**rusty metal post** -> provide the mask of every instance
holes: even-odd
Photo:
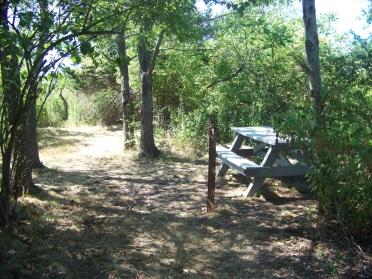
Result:
[[[210,120],[209,137],[209,159],[208,180],[208,194],[207,209],[207,213],[212,213],[214,210],[215,188],[215,179],[216,173],[215,169],[216,165],[216,147],[217,129],[217,125],[215,121],[214,120]]]

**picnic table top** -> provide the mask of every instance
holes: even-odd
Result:
[[[273,128],[268,126],[263,126],[259,127],[232,127],[232,130],[237,134],[243,135],[245,137],[264,143],[275,146],[282,145],[287,145],[288,141],[285,139],[277,137],[277,134]]]

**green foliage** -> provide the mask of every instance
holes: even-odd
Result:
[[[39,127],[58,127],[66,125],[104,125],[108,126],[121,124],[121,99],[119,94],[114,91],[98,91],[93,94],[88,94],[83,91],[81,92],[72,90],[67,86],[62,92],[65,99],[68,105],[68,117],[66,120],[66,107],[58,92],[53,92],[48,99],[40,113],[39,123]]]
[[[330,127],[323,135],[324,141],[314,143],[315,152],[314,161],[316,167],[314,172],[311,176],[312,181],[315,191],[319,194],[321,208],[327,219],[337,219],[342,225],[351,230],[358,230],[371,228],[370,217],[372,213],[372,186],[371,179],[372,163],[371,159],[372,151],[372,143],[367,139],[371,138],[372,133],[370,127],[353,127],[339,119],[334,127]]]
[[[38,117],[39,115],[38,122],[38,127],[56,127],[63,126],[65,119],[64,120],[65,109],[64,105],[61,99],[58,94],[51,94],[44,106],[40,99],[37,103],[37,111],[39,112]]]
[[[196,149],[202,149],[206,147],[208,142],[208,137],[205,132],[207,129],[209,121],[209,114],[204,108],[200,108],[188,113],[184,111],[180,110],[176,112],[176,116],[172,118],[172,124],[171,122],[172,132],[176,141],[193,147]]]
[[[169,66],[163,69],[162,75],[169,80],[175,81],[173,90],[178,92],[178,101],[172,101],[182,107],[178,110],[173,108],[172,113],[173,128],[187,141],[195,141],[200,146],[206,146],[206,139],[205,132],[208,126],[208,120],[212,117],[218,121],[219,141],[224,142],[230,142],[233,135],[231,131],[231,126],[270,125],[277,127],[284,121],[286,116],[297,106],[306,106],[306,97],[304,90],[307,84],[304,73],[298,65],[293,54],[302,52],[302,45],[298,42],[301,38],[296,37],[296,31],[303,26],[281,20],[275,10],[265,9],[254,9],[246,16],[228,15],[213,25],[213,37],[203,42],[202,51],[196,51],[183,52],[181,57],[169,56],[165,64],[159,61],[159,67]],[[159,84],[155,81],[154,86],[156,93]]]
[[[287,134],[294,134],[299,138],[308,138],[307,150],[314,163],[314,170],[309,177],[312,183],[313,187],[319,198],[321,212],[327,220],[336,220],[344,227],[354,232],[371,229],[372,201],[372,144],[371,140],[372,132],[371,112],[372,102],[371,80],[367,78],[371,73],[371,58],[372,45],[370,40],[354,40],[349,49],[333,44],[329,41],[323,39],[321,56],[323,68],[323,83],[324,99],[326,106],[324,113],[326,121],[325,127],[319,131],[313,129],[310,108],[303,102],[296,104],[287,116],[281,126],[282,131]]]
[[[312,176],[315,189],[319,195],[322,207],[327,218],[335,218],[350,230],[367,229],[372,226],[370,217],[372,213],[372,146],[372,115],[371,111],[372,101],[371,81],[368,77],[371,73],[371,61],[372,45],[371,40],[355,40],[353,46],[345,53],[328,53],[326,58],[324,87],[326,104],[327,125],[322,134],[322,141],[314,142],[316,171]]]

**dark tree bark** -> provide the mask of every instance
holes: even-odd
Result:
[[[141,131],[140,156],[151,156],[156,157],[160,155],[160,151],[156,146],[154,141],[153,124],[153,111],[152,88],[152,77],[157,57],[159,53],[160,46],[164,35],[164,31],[160,32],[153,55],[151,60],[150,46],[146,36],[150,30],[150,25],[148,21],[144,20],[141,30],[141,34],[139,39],[138,50],[139,67],[141,87],[141,94],[142,98],[141,107]]]
[[[307,72],[309,78],[310,90],[309,94],[311,99],[314,115],[314,125],[317,129],[317,127],[323,127],[325,123],[323,114],[324,106],[322,98],[322,89],[320,69],[319,48],[319,42],[317,30],[316,13],[315,4],[315,0],[303,0],[303,18],[305,29],[306,42],[305,44],[308,67]]]
[[[21,129],[18,142],[16,144],[13,157],[14,159],[15,170],[14,175],[14,184],[15,182],[14,188],[16,192],[17,197],[29,192],[34,185],[32,175],[33,163],[30,159],[29,155],[30,147],[29,149],[30,140],[29,136],[28,123],[24,123]],[[28,122],[28,117],[25,117],[25,122]],[[38,152],[37,155],[38,158]]]
[[[132,125],[133,117],[133,113],[134,109],[130,94],[129,77],[129,69],[128,71],[129,60],[126,53],[126,43],[125,38],[123,33],[116,34],[116,42],[118,50],[119,58],[120,81],[121,85],[122,106],[123,124],[124,144],[124,148],[128,149],[134,147],[134,130]]]

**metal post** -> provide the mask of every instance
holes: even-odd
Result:
[[[210,120],[209,137],[209,160],[208,181],[208,194],[207,209],[207,213],[212,213],[214,210],[215,186],[215,179],[216,173],[215,169],[216,165],[216,147],[217,129],[217,125],[215,121],[214,120]]]

